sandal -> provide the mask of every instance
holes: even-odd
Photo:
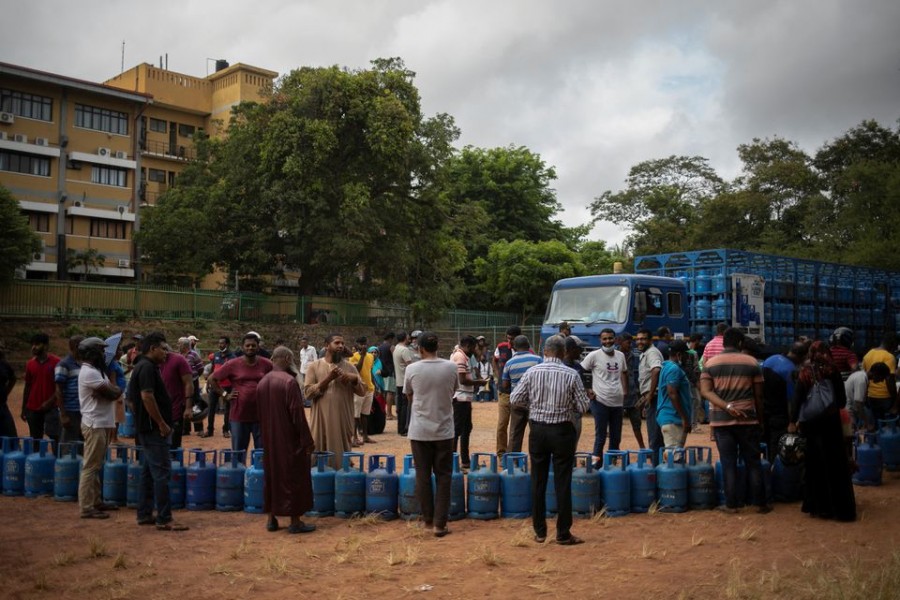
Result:
[[[557,540],[557,545],[576,545],[584,543],[584,540],[573,535],[570,535],[569,537],[562,540]]]
[[[81,513],[80,518],[85,519],[108,519],[110,515],[106,513],[96,509],[89,512],[85,512]]]
[[[156,529],[162,531],[185,531],[189,529],[189,527],[185,525],[172,521],[162,524],[156,523]]]

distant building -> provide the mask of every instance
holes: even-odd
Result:
[[[141,271],[132,236],[140,226],[141,209],[153,204],[195,155],[193,137],[201,129],[214,136],[225,134],[232,107],[243,101],[264,101],[277,73],[260,68],[217,60],[216,72],[202,79],[174,72],[143,63],[101,84],[0,62],[0,182],[13,193],[44,245],[19,275],[31,279],[68,279],[84,274],[85,266],[67,261],[67,250],[84,256],[91,250],[104,257],[102,263],[88,267],[95,278],[118,283],[132,282]]]

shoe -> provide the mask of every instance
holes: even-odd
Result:
[[[439,528],[435,527],[433,532],[435,537],[441,538],[444,537],[450,533],[450,531],[447,527]]]
[[[139,519],[137,520],[137,524],[140,526],[148,526],[155,525],[156,523],[155,518],[151,516],[151,517]]]
[[[290,525],[286,531],[290,534],[300,534],[314,532],[316,529],[316,525],[310,524],[306,524],[301,522],[297,525]]]
[[[156,529],[162,531],[184,531],[189,530],[188,526],[178,523],[174,521],[168,521],[170,522],[159,524],[161,523],[156,523]]]
[[[543,544],[546,540],[546,536],[540,536],[536,534],[534,536],[534,541],[539,544]]]
[[[101,502],[97,505],[95,505],[94,509],[101,511],[119,511],[119,506],[114,504]]]
[[[767,505],[758,506],[756,512],[759,514],[767,514],[771,512],[772,512],[773,508],[771,505],[765,504]]]
[[[562,540],[558,540],[555,542],[559,545],[566,545],[564,546],[572,545],[576,545],[584,543],[584,540],[573,535],[570,535],[569,537]]]
[[[267,521],[266,527],[267,532],[277,532],[279,529],[279,524],[276,518],[272,518]]]
[[[226,439],[231,437],[231,435],[229,431],[225,431],[224,433],[223,431],[223,438],[227,438]]]
[[[211,432],[203,432],[199,433],[199,435],[200,438],[208,438],[213,436],[213,433]]]
[[[740,511],[736,508],[729,507],[725,505],[720,505],[716,507],[716,510],[728,514],[736,514]]]
[[[80,518],[85,519],[108,519],[110,515],[106,513],[96,509],[89,512],[85,512],[81,513]]]

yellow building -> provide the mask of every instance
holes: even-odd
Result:
[[[21,275],[30,278],[66,279],[83,275],[87,267],[92,278],[126,283],[140,276],[140,265],[131,236],[140,226],[140,209],[155,203],[194,155],[193,137],[199,129],[221,136],[229,120],[232,107],[243,101],[263,101],[278,73],[246,65],[217,61],[217,72],[202,79],[142,64],[100,84],[0,62],[0,182],[12,192],[45,244],[42,252],[36,254]]]

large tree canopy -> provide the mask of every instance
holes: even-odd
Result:
[[[6,187],[0,185],[0,284],[6,283],[13,279],[16,269],[24,266],[32,261],[33,254],[41,251],[41,241],[39,237],[31,228],[27,217],[22,214],[19,204]]]

